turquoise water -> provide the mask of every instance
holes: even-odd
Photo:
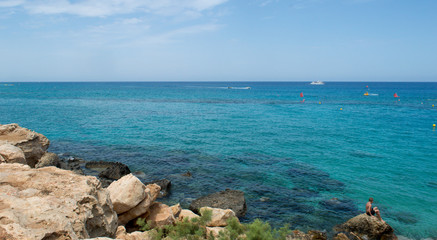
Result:
[[[437,236],[437,132],[432,125],[437,123],[437,83],[328,83],[322,86],[313,86],[306,83],[205,83],[192,82],[188,83],[15,83],[11,86],[0,85],[0,124],[16,123],[46,135],[51,141],[50,151],[75,155],[90,160],[119,161],[128,164],[132,171],[144,171],[146,180],[165,178],[172,180],[172,193],[164,202],[171,203],[180,202],[186,207],[193,198],[228,188],[243,190],[247,198],[248,211],[244,222],[259,218],[272,222],[276,227],[289,222],[292,228],[327,230],[364,210],[368,198],[373,197],[385,220],[396,229],[397,234],[416,239]],[[374,96],[363,96],[367,84]],[[180,176],[187,170],[193,174],[192,178]],[[395,92],[400,96],[400,102],[392,96]],[[301,102],[300,92],[304,94],[305,103]]]

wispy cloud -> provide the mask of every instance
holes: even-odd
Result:
[[[25,1],[23,0],[4,0],[0,1],[0,7],[14,7],[19,6],[25,3]]]
[[[169,15],[185,13],[198,13],[215,7],[226,2],[228,0],[85,0],[81,1],[61,0],[4,0],[0,2],[0,7],[21,7],[33,14],[68,14],[89,17],[104,17],[122,14],[138,13],[143,12],[165,15]]]

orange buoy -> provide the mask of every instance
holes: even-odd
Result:
[[[394,93],[394,97],[397,98],[398,98],[400,97],[396,94],[398,93]]]

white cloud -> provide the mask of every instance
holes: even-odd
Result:
[[[23,0],[1,0],[0,3],[0,7],[15,7],[21,5],[26,1]]]
[[[104,17],[122,14],[128,14],[132,13],[145,12],[163,15],[171,15],[184,13],[195,14],[215,7],[226,2],[228,0],[84,0],[80,1],[64,0],[0,0],[0,7],[16,7],[21,6],[29,12],[35,14],[69,14],[88,17]]]

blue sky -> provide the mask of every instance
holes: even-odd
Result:
[[[310,81],[314,80],[333,81],[437,81],[437,1],[431,0],[236,0],[8,0],[0,0],[0,81]]]

